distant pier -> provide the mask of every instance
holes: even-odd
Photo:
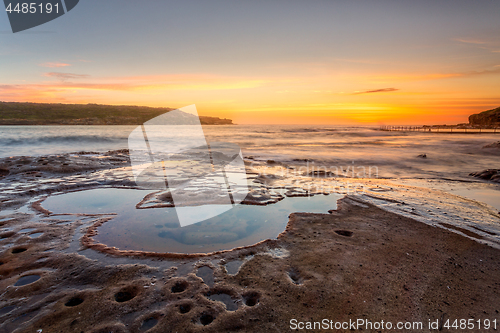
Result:
[[[380,126],[380,130],[385,131],[415,132],[448,133],[456,133],[465,134],[463,133],[472,134],[485,134],[500,133],[500,127],[460,127],[443,125],[441,126],[439,125],[427,126]]]

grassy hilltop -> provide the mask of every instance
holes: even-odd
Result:
[[[91,104],[69,104],[35,103],[0,102],[0,125],[138,125],[166,112],[173,110],[172,108],[157,108],[141,106],[122,106]],[[200,116],[200,120],[203,125],[227,125],[232,124],[232,120],[223,118]]]
[[[500,124],[500,107],[498,107],[498,108],[482,112],[478,114],[474,114],[469,117],[469,123],[474,125],[489,126],[499,126]]]

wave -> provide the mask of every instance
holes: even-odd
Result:
[[[64,144],[74,144],[76,143],[80,144],[91,143],[89,144],[98,143],[117,143],[122,142],[127,139],[115,137],[106,137],[95,135],[58,135],[54,136],[39,137],[19,138],[13,138],[1,139],[1,146],[25,146],[30,145],[51,144],[55,144],[59,145]]]
[[[295,129],[281,129],[281,132],[284,133],[313,133],[332,132],[342,132],[342,129],[324,128],[297,128]]]

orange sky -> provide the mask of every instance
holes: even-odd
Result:
[[[21,84],[3,87],[1,99],[5,101],[54,102],[69,103],[98,103],[102,104],[182,107],[194,100],[201,115],[207,115],[230,118],[241,124],[255,123],[264,124],[278,123],[285,124],[337,124],[452,124],[466,122],[469,114],[500,106],[500,100],[495,85],[499,77],[500,66],[482,74],[460,73],[385,73],[365,75],[305,73],[299,76],[246,76],[222,76],[206,74],[187,74],[126,77],[61,77],[56,73],[48,72],[40,82],[35,84]],[[361,86],[365,90],[355,90]]]
[[[91,3],[82,3],[64,18],[46,24],[40,33],[0,34],[0,100],[65,103],[88,103],[177,107],[196,104],[199,114],[230,118],[238,124],[453,124],[466,122],[470,114],[500,106],[500,24],[498,19],[499,1],[475,6],[465,3],[424,1],[396,7],[392,1],[382,1],[376,5],[371,2],[314,2],[314,7],[303,2],[243,3],[228,7],[226,2],[217,0],[209,6],[197,1],[200,10],[192,13],[192,7],[180,3],[170,4],[152,2],[139,6],[133,1],[118,9],[107,3],[100,9],[114,11],[111,17],[96,16]],[[166,20],[162,15],[163,5],[179,14]],[[0,28],[7,30],[2,20]]]

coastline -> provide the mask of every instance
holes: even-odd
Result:
[[[91,103],[87,104],[32,103],[24,102],[4,102],[0,101],[0,126],[25,126],[48,125],[86,125],[90,126],[99,125],[140,125],[154,117],[170,112],[174,108],[162,107],[154,107],[123,105],[107,105]],[[200,116],[199,119],[202,125],[232,125],[232,119],[207,116]]]

